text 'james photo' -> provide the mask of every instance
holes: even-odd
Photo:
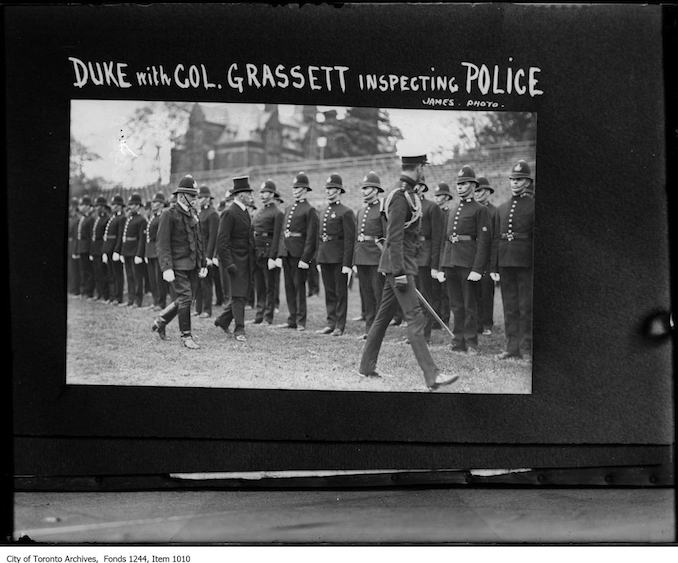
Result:
[[[395,392],[530,394],[532,389],[532,304],[537,114],[528,112],[476,111],[240,103],[107,100],[71,100],[68,231],[67,384]]]

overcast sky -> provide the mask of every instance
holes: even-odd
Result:
[[[144,139],[130,134],[126,127],[127,122],[137,108],[150,102],[111,100],[72,100],[71,105],[71,130],[73,137],[103,158],[85,165],[85,172],[89,177],[98,176],[131,187],[141,186],[154,182],[158,174],[157,168],[154,163],[157,149],[150,142],[143,146]],[[440,147],[451,148],[458,140],[458,118],[471,113],[449,110],[387,109],[392,124],[401,130],[404,139],[398,143],[398,151],[426,153],[431,157]],[[160,150],[161,175],[163,183],[169,181],[170,145],[166,142]],[[280,113],[292,111],[294,106],[280,106]],[[345,108],[336,108],[341,116]],[[234,107],[238,104],[227,104]]]

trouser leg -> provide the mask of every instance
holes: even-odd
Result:
[[[267,303],[267,280],[266,276],[267,268],[266,264],[268,260],[264,257],[257,257],[254,272],[254,287],[256,298],[256,308],[255,321],[259,322],[263,321]]]
[[[464,274],[465,268],[445,268],[446,277],[451,313],[453,320],[453,347],[465,348],[464,331],[465,321],[464,298],[463,281],[465,281]]]
[[[133,264],[133,268],[135,281],[135,302],[137,306],[141,307],[143,303],[144,291],[144,281],[147,274],[146,271],[146,264],[143,262],[139,264]]]
[[[269,324],[273,322],[275,307],[275,297],[276,280],[279,270],[275,267],[272,271],[267,269],[264,271],[265,289],[265,295],[264,320]]]
[[[520,345],[523,346],[527,353],[532,353],[532,316],[533,312],[532,308],[533,298],[533,273],[532,268],[516,268],[517,272],[519,297],[520,331],[521,338]]]
[[[89,258],[89,253],[80,253],[81,281],[81,294],[87,297],[93,297],[94,291],[93,263]]]
[[[326,318],[327,326],[333,330],[336,328],[337,316],[337,296],[336,287],[335,264],[321,264],[321,272],[324,290],[326,310]]]
[[[335,264],[334,277],[336,301],[335,313],[336,323],[335,327],[343,332],[345,329],[347,317],[348,299],[348,275],[343,273],[342,272],[342,264]]]
[[[221,275],[220,268],[216,266],[213,266],[213,274],[212,278],[214,286],[215,297],[216,305],[221,306],[224,300],[223,297],[223,293],[221,281]]]
[[[245,315],[245,311],[246,297],[232,297],[232,312],[233,318],[235,322],[234,331],[234,335],[241,334],[245,332],[244,325]]]
[[[175,280],[172,284],[176,297],[175,301],[178,309],[177,314],[179,322],[179,328],[182,336],[187,336],[191,335],[191,319],[190,312],[192,300],[192,288],[198,273],[194,270],[189,271],[183,270],[175,270]]]
[[[504,314],[505,333],[507,342],[506,349],[507,353],[514,355],[520,355],[520,312],[517,268],[500,268],[501,289]]]
[[[288,256],[283,258],[284,281],[285,293],[288,310],[288,324],[291,326],[296,326],[297,318],[297,292],[295,284],[298,259],[293,258]]]
[[[375,266],[358,266],[357,269],[362,303],[364,307],[364,315],[366,327],[368,333],[375,319],[377,310],[377,297],[375,291],[373,277],[375,270]]]
[[[380,350],[387,328],[394,315],[397,305],[397,300],[392,285],[387,283],[384,287],[382,296],[380,300],[380,304],[367,336],[360,363],[359,372],[365,375],[369,374],[375,371]]]
[[[429,304],[432,304],[432,279],[430,273],[431,268],[427,266],[421,268],[420,266],[416,280],[416,286]],[[430,340],[431,333],[433,322],[433,316],[427,311],[425,311],[426,324],[424,330],[424,335],[427,340]]]
[[[149,284],[152,296],[152,302],[154,306],[157,306],[159,302],[159,285],[158,274],[157,259],[149,258],[148,261],[147,267],[149,279]]]

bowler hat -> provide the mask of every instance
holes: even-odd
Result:
[[[377,188],[380,192],[384,191],[381,185],[379,176],[373,171],[370,171],[363,179],[360,188],[368,187],[372,187]]]
[[[185,175],[180,181],[177,188],[172,192],[173,194],[182,193],[190,195],[198,196],[198,191],[196,186],[196,182],[192,176],[193,175]]]
[[[106,206],[107,204],[107,199],[103,196],[98,196],[95,201],[95,205],[98,206]]]
[[[519,160],[513,167],[509,179],[520,179],[522,178],[533,179],[531,173],[530,167],[525,160]]]
[[[458,171],[456,182],[458,184],[466,182],[473,182],[478,183],[475,173],[471,166],[465,165]]]
[[[152,202],[159,202],[164,203],[167,201],[163,192],[157,192],[154,196],[152,200]]]
[[[339,189],[344,194],[346,190],[344,189],[342,179],[340,175],[332,172],[326,181],[325,186],[326,189],[333,188]]]
[[[84,195],[86,196],[82,196],[79,203],[81,205],[92,205],[92,202],[90,196]]]
[[[249,184],[249,176],[242,176],[240,177],[236,177],[232,178],[233,186],[230,191],[232,195],[243,192],[249,192],[254,191]]]
[[[484,176],[480,176],[477,178],[478,184],[475,189],[475,191],[481,190],[482,189],[486,189],[490,191],[493,194],[495,190],[491,186],[488,179]]]
[[[277,193],[277,189],[275,184],[271,179],[267,179],[266,181],[262,183],[260,190],[262,192],[270,192],[274,194]]]
[[[130,197],[128,201],[128,205],[132,205],[135,204],[139,205],[143,205],[141,196],[137,193],[133,193]]]
[[[198,196],[201,197],[208,197],[212,198],[212,196],[209,187],[205,185],[201,185],[199,189]]]
[[[299,172],[295,177],[292,187],[294,188],[301,187],[305,188],[309,191],[311,191],[309,180],[307,175],[303,172]]]
[[[123,207],[125,206],[124,200],[123,199],[121,195],[115,195],[112,200],[111,203],[113,205],[119,205]]]
[[[449,197],[449,198],[453,198],[453,196],[450,190],[450,188],[448,184],[444,182],[439,182],[441,183],[438,183],[437,187],[434,193],[435,196],[441,195],[445,195]]]

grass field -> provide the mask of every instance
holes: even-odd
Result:
[[[364,332],[364,322],[349,320],[359,315],[360,302],[357,282],[349,294],[349,319],[344,335],[340,337],[315,334],[315,330],[325,327],[325,307],[323,294],[308,299],[308,322],[306,332],[274,328],[267,325],[246,325],[248,342],[239,343],[212,324],[221,307],[214,307],[212,319],[192,318],[194,338],[201,346],[201,350],[191,351],[181,346],[176,318],[167,328],[167,340],[162,342],[150,328],[156,313],[150,310],[115,306],[96,301],[86,301],[72,296],[68,298],[67,384],[282,389],[418,392],[428,392],[410,346],[405,341],[407,329],[389,326],[381,351],[377,368],[383,378],[377,379],[361,377],[357,372],[363,345],[358,336]],[[479,336],[480,355],[473,357],[451,351],[449,334],[442,330],[433,330],[431,349],[435,361],[443,371],[461,374],[460,379],[451,386],[438,389],[436,393],[480,393],[523,394],[531,392],[531,362],[527,360],[497,360],[494,356],[503,350],[504,340],[500,291],[496,291],[495,330],[492,336]],[[281,289],[281,305],[273,324],[285,322],[288,314]],[[253,319],[253,310],[246,309],[246,319]],[[145,304],[151,301],[147,294]]]

